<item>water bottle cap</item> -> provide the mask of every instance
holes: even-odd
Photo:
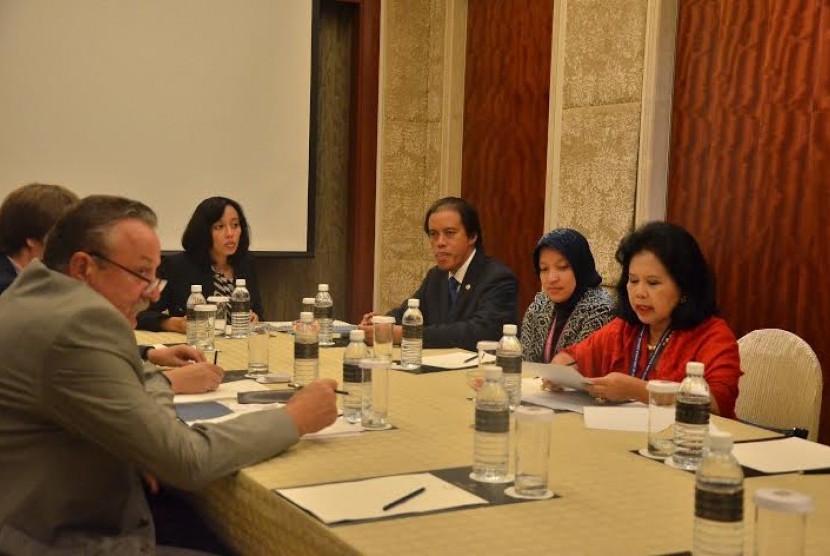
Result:
[[[552,421],[554,414],[553,409],[542,407],[520,406],[513,412],[517,421],[528,422],[547,422]]]
[[[311,312],[305,311],[300,313],[300,320],[303,322],[313,322],[314,318],[313,313]]]
[[[305,305],[313,305],[315,302],[315,298],[311,297],[304,297],[306,298],[302,298],[302,304]]]
[[[207,298],[207,301],[214,304],[224,303],[228,303],[230,300],[230,298],[226,296],[211,296]]]
[[[371,319],[372,324],[390,324],[395,325],[395,318],[390,316],[373,316]]]
[[[201,293],[202,291],[202,285],[200,284],[192,284],[190,288],[191,293]]]
[[[369,369],[388,369],[391,365],[391,361],[387,359],[370,359],[361,359],[359,364],[360,368]]]
[[[772,488],[763,488],[755,490],[754,497],[754,502],[757,507],[785,513],[802,514],[807,514],[813,511],[814,506],[812,498],[808,495],[790,489]]]
[[[501,378],[503,371],[501,367],[497,366],[491,366],[493,365],[484,367],[484,375],[485,379],[490,380],[496,380]]]
[[[218,309],[216,305],[208,304],[198,304],[193,307],[193,311],[200,312],[214,312]]]
[[[419,308],[420,304],[420,303],[419,299],[414,298],[410,298],[409,300],[408,298],[408,307],[411,308]]]
[[[349,337],[350,341],[354,341],[361,342],[365,340],[365,332],[360,329],[350,330]]]
[[[710,433],[709,437],[710,443],[711,450],[726,451],[731,450],[733,443],[733,439],[732,434],[724,431],[715,431]]]
[[[703,376],[704,372],[704,367],[703,363],[697,362],[692,361],[687,363],[686,368],[686,374],[689,376]]]
[[[329,290],[329,285],[327,284],[319,284],[318,287],[318,291],[323,292],[328,292]]]
[[[493,351],[498,349],[499,341],[491,341],[483,340],[477,342],[476,346],[478,352],[485,351]]]
[[[514,335],[514,337],[517,333],[517,325],[513,324],[506,324],[504,325],[503,326],[503,334],[506,335]]]
[[[647,391],[656,393],[665,394],[676,393],[680,385],[679,383],[669,381],[661,380],[652,380],[647,382]]]
[[[246,279],[242,278],[240,278],[235,280],[235,284],[237,287],[242,286],[246,286]]]

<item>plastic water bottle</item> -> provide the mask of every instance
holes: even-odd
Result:
[[[419,308],[420,303],[418,299],[408,299],[408,308],[402,316],[401,362],[406,368],[415,368],[420,367],[422,358],[423,338],[423,325],[424,321],[423,316]]]
[[[233,290],[230,303],[231,309],[232,338],[246,338],[249,336],[250,320],[250,295],[246,287],[246,279],[236,279],[234,292]]]
[[[743,551],[743,506],[744,502],[743,475],[742,469],[732,453],[733,440],[731,434],[724,432],[712,433],[710,440],[710,451],[707,457],[700,462],[696,475],[695,496],[695,516],[693,538],[693,552],[694,556],[707,555],[741,555]]]
[[[369,357],[369,350],[365,343],[365,332],[361,330],[351,330],[349,337],[350,341],[344,353],[342,382],[343,389],[350,394],[343,397],[343,415],[349,423],[357,423],[361,421],[361,412],[364,389],[362,382],[362,373],[360,367],[360,361]]]
[[[330,346],[334,345],[333,336],[333,300],[329,292],[329,288],[328,284],[318,284],[318,292],[315,298],[314,317],[318,322],[320,327],[319,342],[320,346]]]
[[[206,300],[202,293],[202,286],[199,284],[193,284],[190,289],[191,293],[186,301],[186,341],[188,345],[195,346],[197,343],[197,325],[195,319],[195,315],[194,306],[206,304]]]
[[[301,312],[314,312],[315,308],[315,297],[303,297],[302,300],[302,305]]]
[[[688,362],[686,368],[687,376],[681,383],[676,396],[676,410],[674,442],[676,447],[671,462],[677,467],[689,470],[695,470],[703,458],[709,431],[710,399],[710,391],[708,385],[703,377],[704,365],[698,362]]]
[[[294,386],[305,386],[318,378],[319,356],[319,345],[318,340],[319,328],[311,312],[301,312],[299,321],[295,324],[294,347]]]
[[[484,384],[476,393],[475,421],[474,457],[472,478],[476,481],[494,483],[506,482],[509,478],[508,474],[509,456],[509,423],[508,396],[502,385],[502,368],[495,366],[489,366],[484,369]]]
[[[517,336],[517,326],[514,324],[505,324],[503,327],[503,336],[500,341],[496,354],[496,365],[502,368],[503,372],[503,384],[509,398],[509,410],[513,412],[521,403],[521,382],[522,360],[522,349],[521,344]]]

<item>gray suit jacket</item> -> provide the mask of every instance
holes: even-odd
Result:
[[[248,414],[222,424],[188,426],[172,417],[169,391],[159,379],[145,392],[145,374],[128,321],[103,297],[80,282],[53,271],[36,261],[32,262],[0,299],[0,343],[4,347],[0,365],[0,516],[0,553],[22,554],[39,553],[152,553],[155,542],[153,525],[137,472],[139,468],[178,488],[195,489],[232,472],[278,454],[297,441],[297,431],[289,416],[281,410]]]

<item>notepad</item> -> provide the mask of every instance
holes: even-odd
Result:
[[[445,354],[424,356],[421,361],[423,365],[445,369],[459,369],[470,368],[478,366],[477,353],[466,351],[456,351]]]
[[[214,391],[201,394],[184,394],[174,395],[174,404],[201,402],[205,401],[229,399],[236,400],[238,392],[269,390],[267,386],[260,384],[253,380],[247,379],[223,383]]]
[[[487,501],[429,473],[418,473],[374,478],[362,480],[275,490],[281,495],[312,514],[327,524],[386,517],[414,513],[420,513],[465,506],[489,504]],[[382,510],[384,506],[422,487],[426,488],[423,493],[387,511]]]
[[[799,438],[793,437],[781,439],[763,441],[738,443],[733,446],[733,454],[742,465],[766,473],[781,473],[830,468],[830,446],[820,444]]]

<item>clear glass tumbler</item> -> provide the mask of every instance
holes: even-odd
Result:
[[[248,370],[247,375],[253,377],[259,377],[269,372],[269,341],[270,335],[267,325],[261,324],[251,326],[250,334],[248,340]]]
[[[659,459],[664,459],[671,456],[674,450],[674,429],[676,405],[676,394],[680,383],[660,380],[652,380],[647,383],[649,398],[647,450],[648,456]]]
[[[388,412],[389,384],[389,377],[391,361],[386,359],[364,359],[360,361],[361,379],[363,387],[363,392],[361,410],[361,423],[364,428],[372,430],[385,429],[389,427]]]
[[[548,408],[527,406],[520,406],[514,411],[516,431],[515,458],[515,478],[514,489],[517,496],[528,498],[546,498],[552,495],[548,487],[548,475],[552,425],[554,414],[553,410]]]

